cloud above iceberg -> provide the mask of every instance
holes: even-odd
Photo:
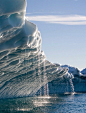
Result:
[[[37,15],[35,16],[26,16],[26,20],[27,19],[30,21],[38,21],[50,23],[57,24],[71,25],[86,25],[86,16],[80,15],[43,15],[39,16],[41,15]]]

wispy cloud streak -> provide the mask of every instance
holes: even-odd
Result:
[[[50,23],[58,24],[71,25],[86,25],[86,16],[78,15],[45,15],[39,16],[40,15],[36,16],[26,16],[26,20],[27,19],[30,21],[40,21]]]

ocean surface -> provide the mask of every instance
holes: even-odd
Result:
[[[59,95],[43,96],[27,97],[20,98],[10,99],[4,99],[2,100],[1,98],[0,103],[0,113],[86,113],[86,95],[85,93],[83,94],[71,94]]]

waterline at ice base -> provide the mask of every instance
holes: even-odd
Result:
[[[12,98],[17,97],[32,96],[39,93],[41,87],[42,90],[46,86],[45,90],[50,90],[47,92],[52,93],[59,93],[74,92],[76,86],[76,91],[82,92],[82,91],[86,92],[85,88],[86,84],[86,83],[85,79],[80,77],[81,76],[73,76],[75,75],[69,73],[67,67],[62,67],[58,64],[53,64],[47,60],[44,53],[41,49],[41,36],[39,31],[38,30],[36,25],[30,22],[25,18],[26,8],[26,0],[0,0],[0,98]],[[53,85],[53,81],[57,81],[55,83],[58,85]],[[80,89],[79,87],[80,84]]]

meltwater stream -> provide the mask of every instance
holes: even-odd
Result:
[[[39,31],[38,30],[36,25],[30,22],[25,18],[26,8],[26,0],[0,0],[0,98],[12,98],[17,97],[32,96],[43,86],[44,86],[45,93],[48,94],[48,85],[47,83],[51,81],[56,79],[61,78],[66,75],[68,79],[69,76],[67,68],[61,68],[59,64],[53,64],[47,60],[43,51],[41,51],[41,35]],[[47,86],[45,86],[43,85],[47,84]],[[47,89],[47,93],[46,91]]]

